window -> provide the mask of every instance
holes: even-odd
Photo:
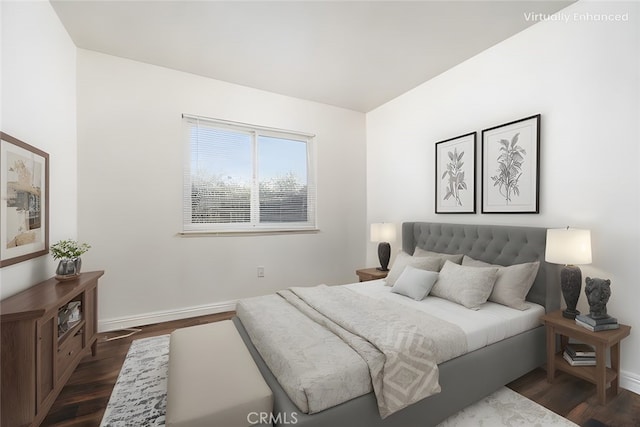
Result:
[[[186,131],[186,155],[184,181],[184,221],[183,232],[225,232],[311,230],[316,229],[315,212],[316,199],[313,154],[313,135],[192,116],[183,115]]]

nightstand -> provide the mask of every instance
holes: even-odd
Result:
[[[364,269],[359,269],[355,271],[358,276],[360,282],[371,281],[371,280],[382,279],[386,277],[389,271],[382,271],[375,268],[368,268]]]
[[[631,326],[620,324],[620,329],[592,332],[577,324],[574,319],[563,318],[561,310],[544,315],[541,319],[546,327],[547,355],[547,381],[553,382],[557,369],[596,384],[598,400],[601,404],[606,404],[606,390],[607,384],[611,384],[611,391],[614,396],[618,394],[620,363],[620,341],[629,335]],[[570,338],[594,346],[596,354],[596,366],[572,366],[564,360],[562,353]],[[558,353],[556,349],[556,335],[560,335],[561,346]],[[610,351],[611,368],[606,366],[607,350]]]

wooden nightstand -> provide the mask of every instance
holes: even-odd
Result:
[[[355,271],[358,276],[360,282],[370,281],[371,280],[382,279],[386,277],[389,271],[381,271],[374,268],[368,268],[364,269],[359,269]]]
[[[597,394],[599,403],[606,404],[606,390],[607,384],[611,384],[611,391],[614,396],[618,394],[620,363],[620,341],[629,335],[631,326],[620,324],[620,328],[616,330],[592,332],[575,323],[574,319],[563,318],[561,311],[557,311],[544,315],[541,319],[546,327],[547,355],[547,380],[552,383],[557,369],[593,383],[597,385]],[[596,354],[596,366],[572,366],[564,360],[562,353],[570,338],[594,346]],[[611,367],[606,367],[606,352],[609,348]],[[561,344],[558,352],[556,351],[556,335],[560,335]]]

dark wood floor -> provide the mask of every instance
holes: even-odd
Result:
[[[130,337],[117,340],[107,341],[114,333],[99,334],[98,353],[95,357],[87,356],[80,364],[57,399],[41,426],[72,427],[98,427],[130,345],[134,339],[167,334],[178,328],[207,323],[231,318],[233,313],[218,314],[141,327],[142,331]],[[640,396],[623,389],[616,398],[609,396],[607,405],[598,405],[595,386],[582,380],[560,373],[554,384],[547,383],[545,370],[538,369],[507,385],[519,393],[583,427],[640,427]]]

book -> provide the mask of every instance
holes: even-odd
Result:
[[[588,358],[574,359],[565,351],[563,354],[564,359],[572,366],[594,366],[596,365],[596,361],[595,357],[593,358]]]
[[[612,330],[620,328],[618,323],[606,324],[599,325],[593,326],[589,324],[583,322],[576,318],[576,324],[594,332],[599,331]]]
[[[604,324],[612,324],[617,323],[617,319],[613,317],[610,316],[602,319],[594,319],[592,318],[588,315],[577,315],[576,318],[577,319],[584,323],[588,324],[592,326],[596,326]]]
[[[587,357],[595,357],[595,349],[591,345],[580,343],[569,343],[565,349],[570,356],[574,358]]]

